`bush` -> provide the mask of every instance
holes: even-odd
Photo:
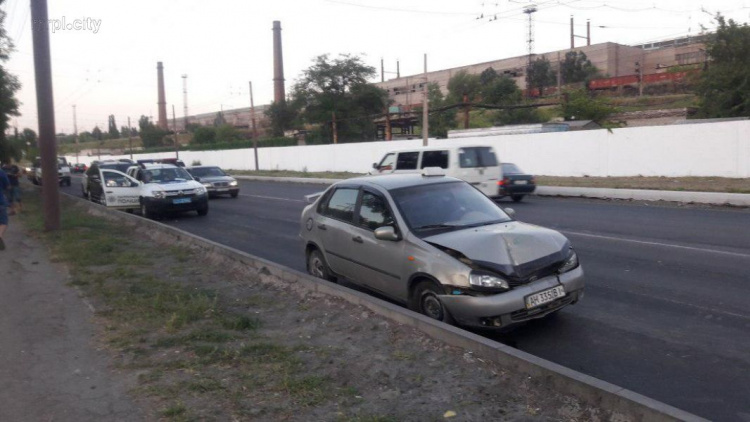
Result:
[[[194,130],[192,143],[201,145],[210,144],[214,144],[216,141],[216,129],[212,127],[199,127]]]

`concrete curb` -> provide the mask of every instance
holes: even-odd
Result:
[[[139,232],[158,242],[178,243],[191,248],[200,250],[208,259],[241,272],[258,276],[262,282],[291,288],[301,294],[319,294],[337,297],[355,305],[362,306],[383,317],[420,331],[433,338],[449,345],[471,351],[475,356],[492,361],[513,372],[522,374],[551,389],[572,394],[588,404],[598,406],[612,413],[611,420],[656,421],[707,421],[702,418],[655,400],[494,341],[466,331],[431,319],[375,297],[315,278],[295,270],[197,236],[179,229],[134,215],[109,209],[70,195],[63,195],[64,200],[72,204],[86,208],[89,213],[136,227]]]
[[[585,197],[589,198],[664,201],[721,205],[750,206],[750,194],[743,194],[712,192],[666,191],[656,190],[623,189],[564,187],[538,186],[535,195],[544,196]]]
[[[662,201],[719,205],[728,205],[750,207],[750,194],[744,194],[713,192],[670,191],[654,190],[597,188],[538,186],[534,194],[540,196],[583,197],[588,198],[656,201]],[[232,176],[241,180],[249,180],[294,183],[319,184],[331,184],[345,179],[284,177],[247,176]]]

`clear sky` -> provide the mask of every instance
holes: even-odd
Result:
[[[96,125],[106,131],[108,114],[115,114],[118,126],[125,125],[129,115],[134,126],[140,115],[157,116],[156,61],[164,62],[168,113],[174,104],[178,118],[183,115],[182,75],[187,73],[189,114],[249,106],[248,81],[253,81],[255,105],[268,104],[273,98],[272,21],[281,20],[287,90],[316,55],[348,53],[364,56],[366,62],[379,70],[382,57],[387,72],[395,72],[398,59],[402,76],[421,73],[426,52],[430,71],[526,54],[526,17],[521,10],[531,2],[524,0],[217,0],[130,0],[124,3],[108,0],[49,0],[49,19],[83,20],[83,30],[57,30],[51,34],[52,62],[57,132],[73,133],[72,105],[77,105],[78,131],[90,130]],[[592,43],[611,42],[630,44],[700,33],[702,27],[713,28],[712,13],[719,12],[742,23],[750,20],[750,1],[724,0],[538,0],[535,18],[535,53],[542,53],[569,47],[569,18],[574,14],[577,34],[585,35],[585,21],[591,19]],[[6,67],[20,78],[24,88],[18,93],[22,115],[13,121],[20,127],[37,128],[29,0],[7,0],[3,7],[7,13],[6,26],[17,47]],[[97,28],[87,18],[101,22]]]

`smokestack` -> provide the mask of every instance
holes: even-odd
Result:
[[[274,21],[273,24],[274,72],[274,102],[281,102],[285,100],[285,87],[284,82],[283,61],[281,35],[281,26],[280,21]]]
[[[163,69],[162,61],[157,63],[158,79],[158,120],[157,125],[163,129],[168,130],[167,113],[166,107],[165,92]]]

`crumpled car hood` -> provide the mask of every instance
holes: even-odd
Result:
[[[513,221],[486,226],[449,232],[423,238],[426,242],[461,253],[479,267],[498,272],[511,278],[522,280],[534,276],[542,271],[565,261],[568,257],[570,245],[568,239],[557,231],[533,225]]]

